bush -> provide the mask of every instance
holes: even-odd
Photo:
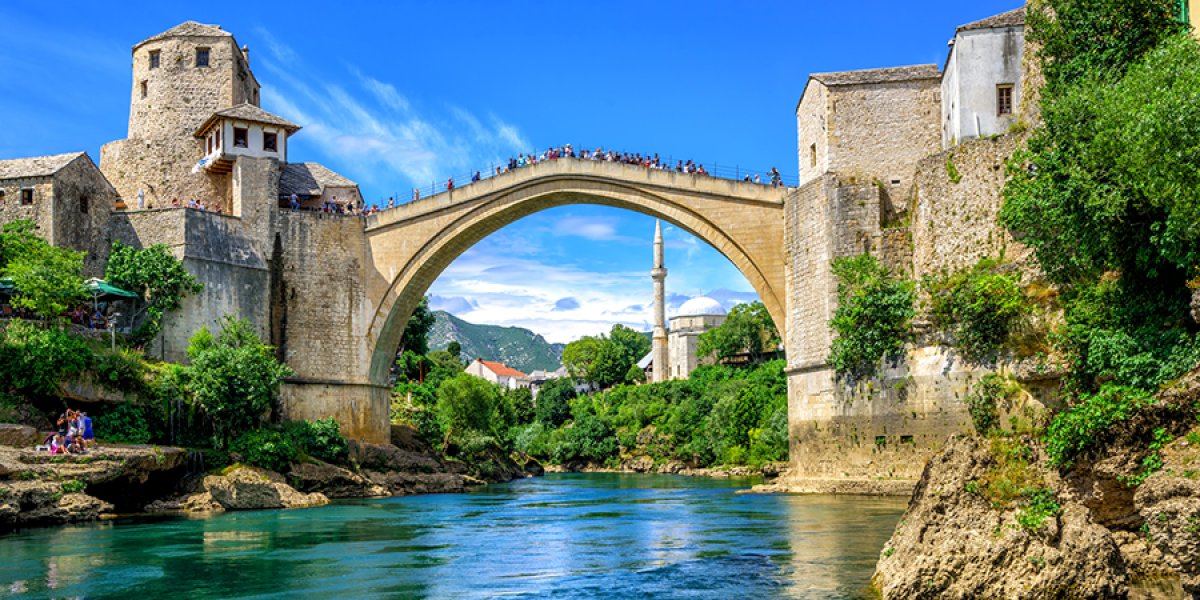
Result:
[[[467,434],[477,433],[491,436],[499,424],[500,410],[500,388],[480,378],[465,373],[461,373],[441,383],[437,395],[436,414],[442,429],[445,433],[443,444],[447,445],[451,442],[461,444]]]
[[[302,455],[302,450],[293,437],[286,432],[274,429],[262,429],[244,433],[232,443],[232,449],[240,458],[243,463],[282,473],[287,471],[292,463],[296,462]]]
[[[92,415],[93,423],[93,432],[97,439],[107,442],[131,444],[145,444],[151,441],[151,434],[146,414],[147,407],[130,402],[122,402],[103,409],[96,415]]]
[[[110,390],[141,395],[147,391],[146,370],[140,353],[126,349],[119,349],[115,352],[101,351],[96,353],[92,365],[92,370],[99,384]]]
[[[1030,307],[1018,285],[1017,277],[1000,273],[1001,263],[984,258],[971,269],[940,277],[927,277],[923,284],[930,295],[932,316],[935,325],[953,333],[955,346],[969,362],[979,363],[993,359],[1019,325],[1023,317],[1029,313]]]
[[[1052,464],[1056,466],[1069,467],[1077,457],[1095,445],[1112,425],[1128,419],[1154,401],[1151,395],[1144,390],[1111,384],[1105,386],[1097,393],[1083,395],[1080,402],[1054,417],[1045,433],[1045,445]]]
[[[221,448],[240,433],[257,429],[271,409],[282,379],[292,373],[290,369],[276,360],[273,347],[263,343],[247,321],[228,316],[222,320],[222,331],[215,337],[204,327],[192,337],[187,351],[192,363],[187,384],[188,389],[212,421],[215,435],[214,443]]]
[[[988,373],[978,382],[964,400],[977,433],[982,436],[988,435],[999,428],[999,416],[998,403],[1010,394],[1009,386],[1002,376],[992,373]]]
[[[296,443],[307,455],[329,463],[339,463],[344,462],[348,455],[348,443],[346,439],[341,433],[337,421],[332,417],[313,421],[303,421],[289,424],[289,431]]]
[[[57,327],[44,327],[24,321],[12,321],[0,331],[0,391],[7,391],[21,395],[48,396],[58,396],[60,382],[82,374],[92,361],[92,351],[82,340]]]
[[[571,427],[565,428],[565,438],[554,448],[552,458],[556,464],[569,464],[582,462],[591,463],[602,463],[617,454],[618,449],[614,433],[610,426],[598,417],[587,416],[577,419]]]
[[[839,258],[832,262],[833,273],[839,280],[837,292],[839,304],[830,325],[837,335],[831,346],[829,360],[839,375],[855,378],[872,375],[882,358],[899,355],[911,336],[909,324],[914,314],[913,304],[914,298],[913,283],[897,278],[868,254]]]

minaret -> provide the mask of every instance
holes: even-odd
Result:
[[[664,265],[664,247],[660,220],[656,222],[656,230],[654,240],[654,267],[651,272],[654,288],[655,321],[652,338],[652,348],[653,382],[662,382],[668,380],[668,358],[667,335],[665,316],[665,292],[664,287],[667,270]]]

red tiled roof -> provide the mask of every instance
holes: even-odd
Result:
[[[478,359],[483,365],[494,373],[499,376],[516,377],[524,377],[525,374],[510,367],[500,362],[488,361],[482,359]]]

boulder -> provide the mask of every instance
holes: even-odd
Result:
[[[41,442],[41,435],[35,428],[24,425],[8,423],[0,423],[0,445],[27,448],[32,448]]]
[[[222,475],[204,477],[203,486],[211,495],[212,500],[227,510],[245,510],[275,508],[295,508],[328,505],[328,498],[320,493],[306,494],[299,492],[287,484],[282,476],[274,472],[247,466],[237,466]]]
[[[372,482],[366,478],[341,467],[322,462],[294,464],[289,474],[289,480],[302,492],[319,492],[330,498],[369,497],[390,495],[387,489]]]

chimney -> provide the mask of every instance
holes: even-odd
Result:
[[[249,51],[247,45],[243,45],[241,49],[244,59],[248,67],[250,62],[249,55]]]

